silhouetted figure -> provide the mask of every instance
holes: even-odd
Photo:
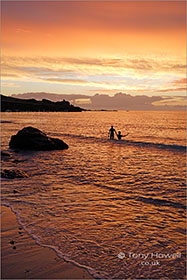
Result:
[[[112,125],[110,129],[109,128],[109,133],[108,133],[110,137],[110,139],[114,139],[114,131],[116,134],[116,131],[113,127]]]
[[[121,138],[126,136],[130,133],[125,134],[127,135],[122,135],[120,130],[119,132],[118,130],[118,134],[116,134],[119,141],[120,139],[121,141]]]

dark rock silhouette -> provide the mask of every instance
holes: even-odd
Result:
[[[5,169],[1,171],[1,177],[4,178],[10,179],[19,178],[24,178],[29,176],[23,171],[16,169],[8,170],[10,169]]]
[[[1,111],[3,112],[7,112],[11,111],[13,112],[18,111],[23,112],[28,111],[35,112],[39,111],[46,112],[80,112],[85,110],[81,108],[76,106],[71,105],[70,102],[65,100],[57,102],[53,102],[44,98],[42,101],[35,100],[34,98],[25,100],[26,99],[22,99],[10,97],[2,95],[0,95],[1,97]]]
[[[33,127],[26,127],[21,130],[15,135],[12,136],[10,141],[9,144],[10,148],[18,149],[35,150],[57,150],[68,149],[68,145],[60,139],[56,138],[49,137],[44,133],[38,129]]]

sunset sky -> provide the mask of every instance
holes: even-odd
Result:
[[[2,65],[2,93],[6,95],[28,92],[47,92],[67,94],[80,94],[93,95],[97,93],[105,93],[111,95],[118,92],[122,92],[134,95],[145,94],[151,96],[155,95],[184,96],[186,85],[186,1],[68,1],[1,1],[2,23],[1,45]]]

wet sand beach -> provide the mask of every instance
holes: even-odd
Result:
[[[1,279],[93,279],[88,273],[87,271],[63,260],[58,257],[53,250],[39,246],[35,242],[24,230],[18,223],[16,217],[12,212],[10,208],[2,205],[1,210],[2,214],[1,223],[1,232],[2,230],[1,239]]]

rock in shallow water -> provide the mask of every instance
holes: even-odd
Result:
[[[33,127],[26,127],[21,130],[15,135],[12,136],[10,141],[9,144],[10,148],[14,148],[32,150],[57,150],[68,149],[68,145],[60,139],[56,138],[49,137],[44,133],[38,129]]]

